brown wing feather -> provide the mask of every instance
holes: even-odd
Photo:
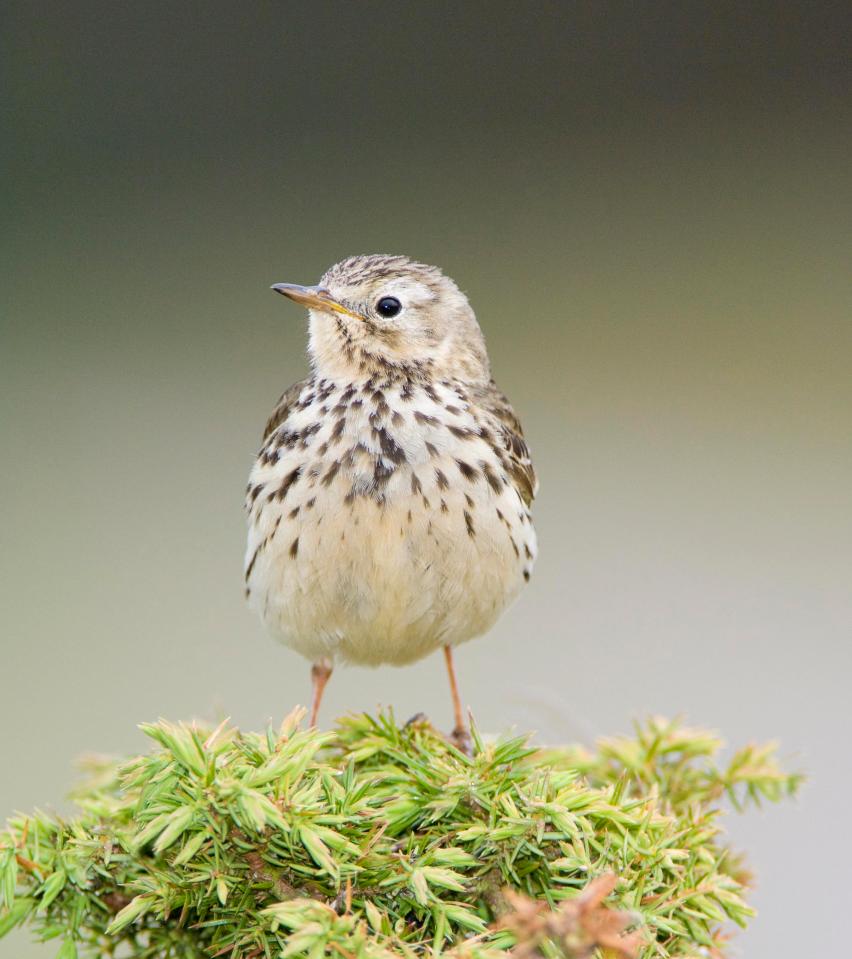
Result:
[[[264,445],[270,436],[287,418],[292,408],[298,400],[302,391],[308,383],[307,379],[293,384],[283,393],[267,421],[264,430],[262,441]]]
[[[527,506],[531,504],[538,490],[538,481],[532,462],[530,452],[523,435],[521,424],[508,399],[492,380],[489,385],[475,394],[476,403],[488,414],[496,434],[495,440],[505,467],[513,479],[522,498]]]

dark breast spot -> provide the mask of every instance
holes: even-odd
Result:
[[[457,459],[456,462],[459,470],[463,477],[473,483],[477,478],[479,474],[477,470],[465,461]]]
[[[472,538],[476,536],[473,520],[471,515],[466,509],[463,512],[467,531],[468,535]]]
[[[501,491],[502,485],[500,479],[494,471],[490,464],[485,461],[480,461],[479,465],[488,484],[494,493],[499,494]]]
[[[313,436],[318,432],[321,427],[321,421],[317,421],[305,427],[301,432],[301,439],[300,444],[302,448],[307,448],[310,443]]]
[[[278,488],[266,497],[270,501],[275,498],[281,501],[285,498],[289,490],[298,480],[302,472],[301,464],[285,476]]]
[[[339,440],[345,428],[345,416],[341,415],[336,421],[330,435],[330,441],[335,442]]]
[[[250,561],[247,566],[245,572],[245,577],[246,583],[250,577],[259,553],[263,544],[262,542],[255,550],[252,556]]]
[[[415,419],[419,424],[423,425],[438,426],[440,421],[436,417],[426,414],[421,411],[416,411],[414,414]]]
[[[339,460],[335,460],[328,468],[321,481],[323,486],[328,487],[334,479],[338,472],[341,464]]]
[[[285,447],[289,449],[294,447],[301,436],[300,432],[282,428],[275,433],[271,439],[277,448]]]
[[[394,463],[399,464],[406,462],[406,457],[404,451],[384,428],[380,428],[373,431],[379,442],[381,449],[383,455]]]
[[[395,471],[395,467],[386,465],[382,460],[377,460],[374,467],[373,481],[376,488],[383,487]]]

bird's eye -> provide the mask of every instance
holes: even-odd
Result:
[[[396,317],[402,309],[402,305],[396,297],[386,296],[380,299],[376,305],[376,310],[381,317],[388,318]]]

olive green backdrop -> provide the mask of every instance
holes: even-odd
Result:
[[[246,726],[277,718],[308,695],[307,664],[267,640],[242,602],[243,488],[264,420],[281,389],[305,372],[305,316],[267,291],[275,280],[313,282],[330,263],[352,252],[405,252],[442,266],[468,291],[488,337],[495,373],[522,415],[540,474],[540,560],[530,588],[492,633],[459,653],[462,688],[484,729],[534,728],[550,740],[618,732],[645,712],[677,713],[722,730],[732,742],[773,736],[812,777],[799,802],[729,822],[757,872],[760,916],[738,946],[749,959],[838,955],[849,903],[850,678],[852,622],[852,328],[849,274],[850,130],[840,6],[829,3],[41,3],[7,1],[3,10],[4,180],[2,312],[0,812],[59,801],[72,781],[71,758],[86,750],[121,752],[144,747],[137,721],[230,715]],[[451,713],[439,658],[402,670],[340,670],[330,687],[325,714],[392,704],[401,720],[421,710],[448,726]],[[0,944],[3,959],[52,956],[20,935]]]

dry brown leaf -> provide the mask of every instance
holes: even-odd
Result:
[[[614,874],[608,873],[592,879],[578,897],[564,902],[556,910],[551,910],[547,903],[527,897],[511,890],[503,892],[511,910],[499,920],[497,927],[512,932],[518,943],[511,952],[515,959],[533,959],[542,955],[540,947],[545,941],[552,941],[560,947],[567,959],[589,959],[596,948],[621,959],[635,959],[645,941],[643,934],[637,930],[625,935],[625,930],[637,921],[632,913],[604,906],[603,902],[616,886],[617,878]]]

